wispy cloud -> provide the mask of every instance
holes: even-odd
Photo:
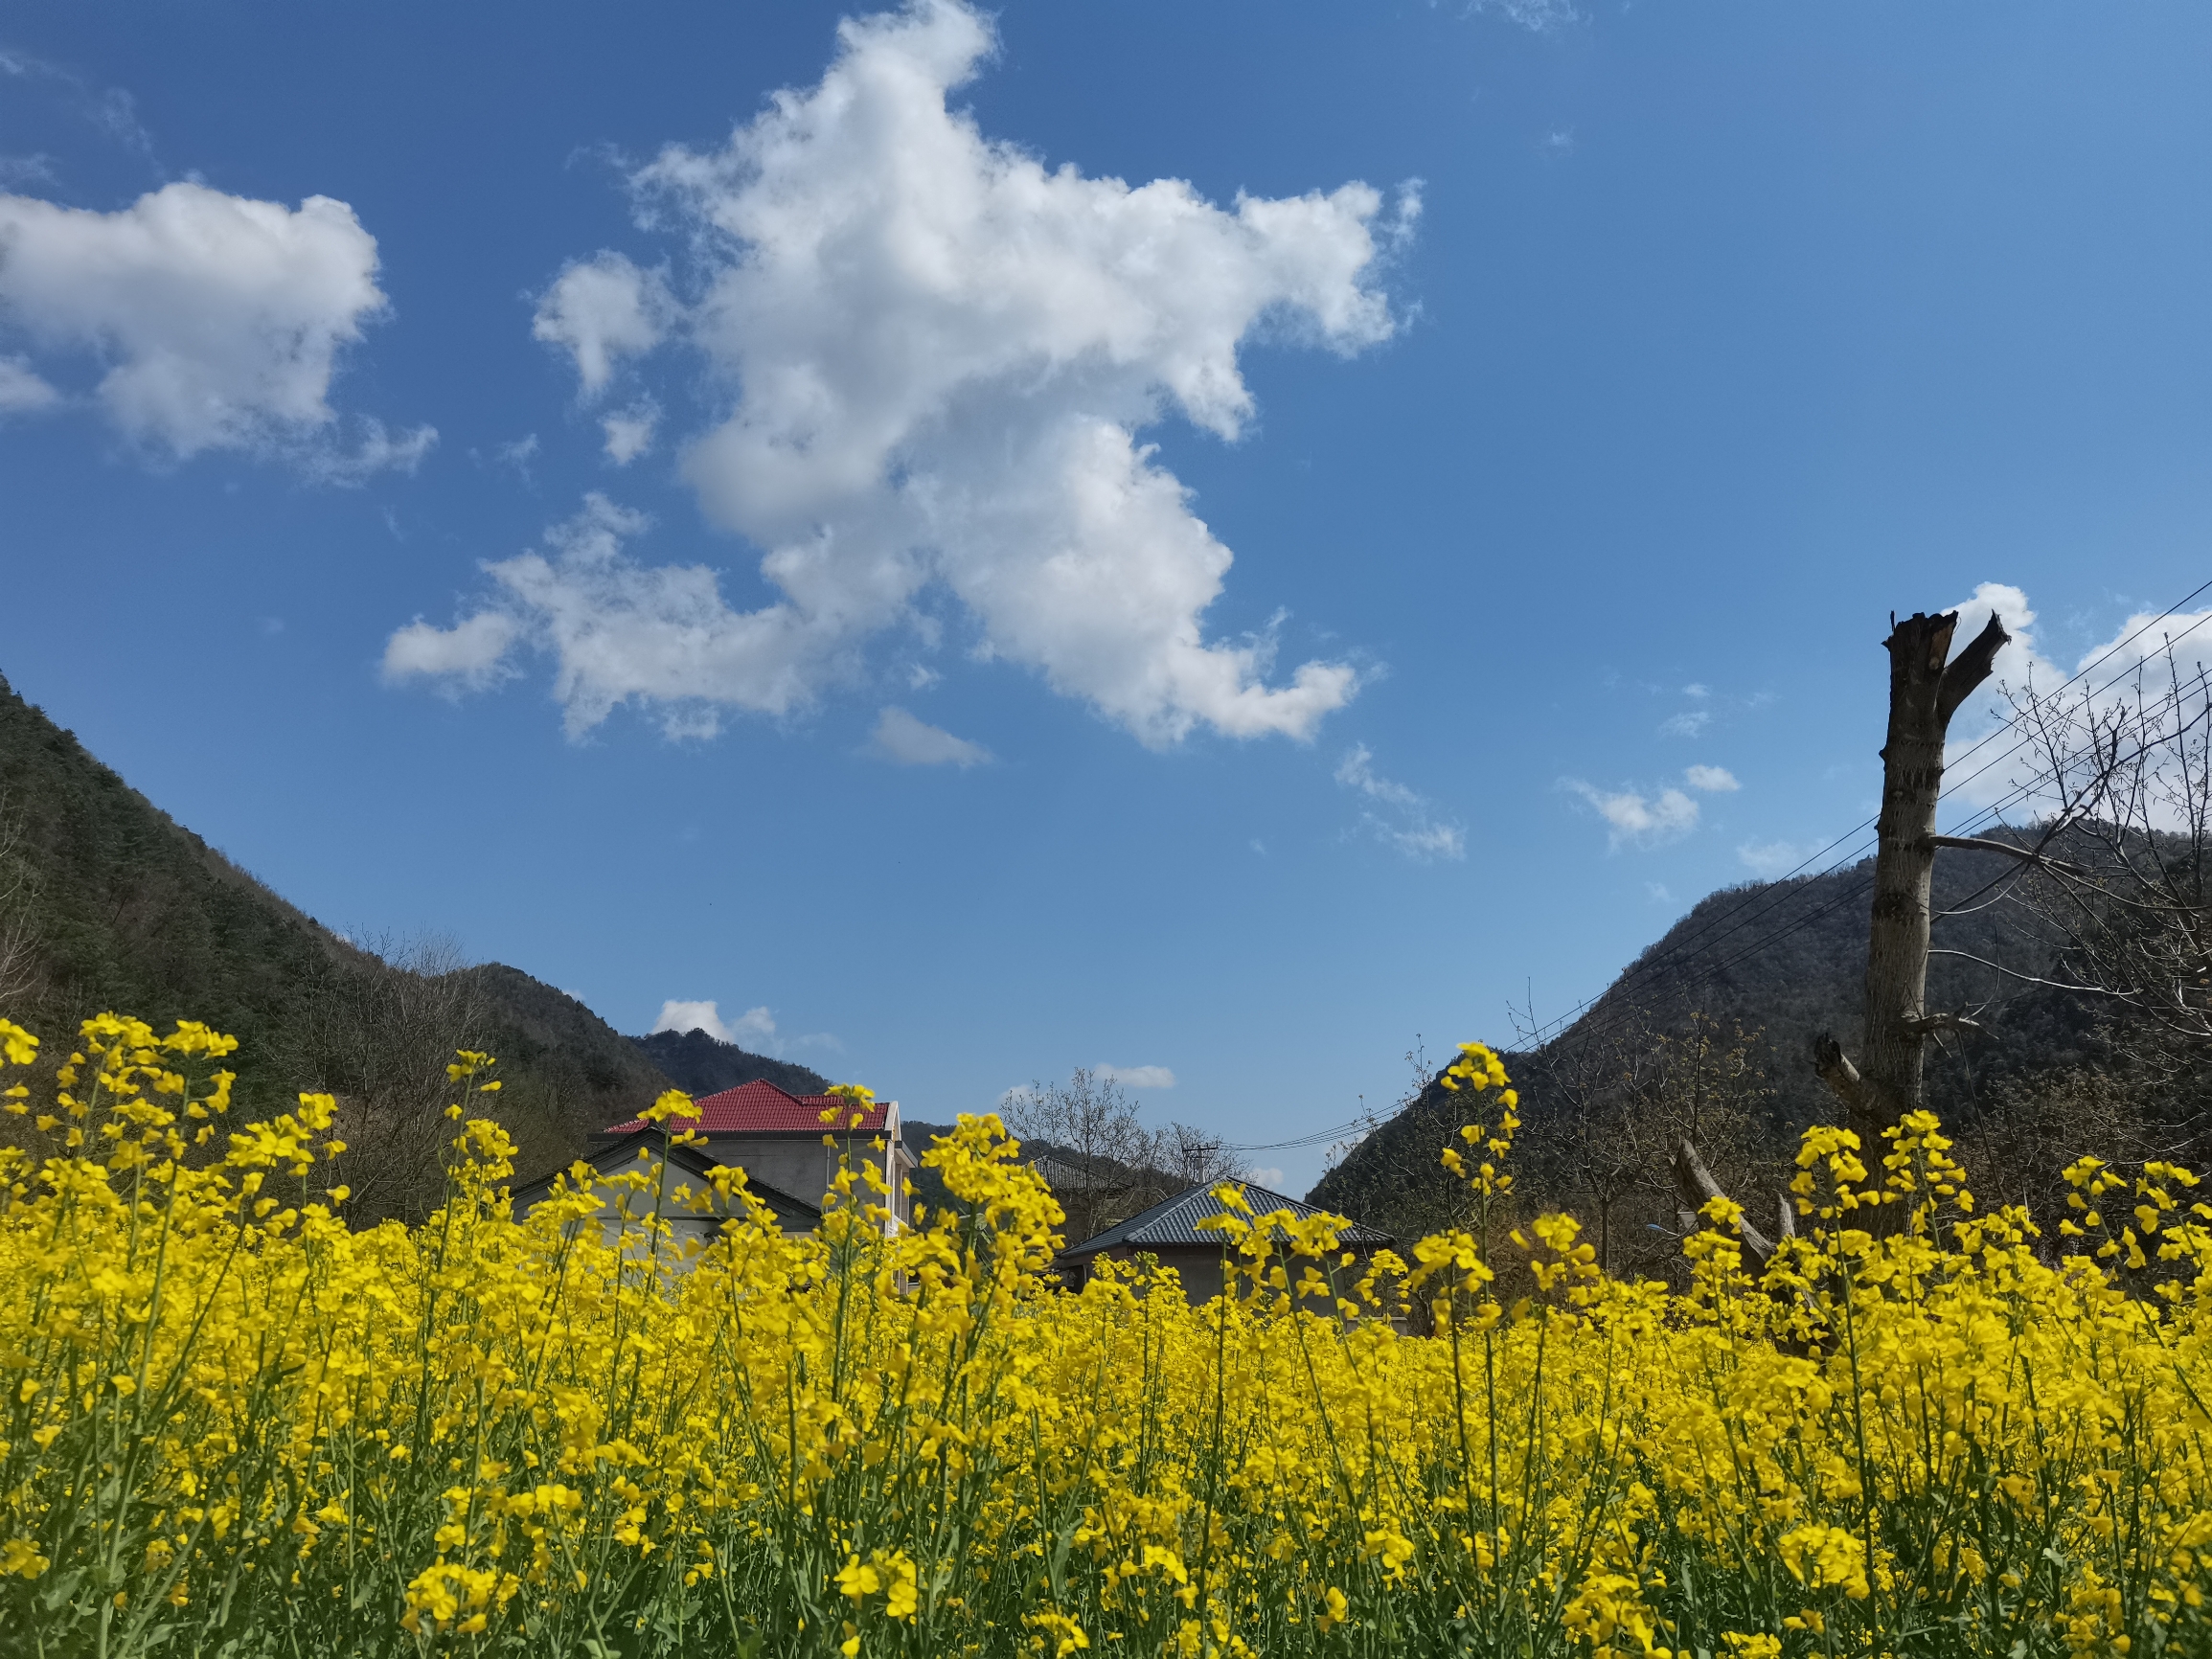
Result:
[[[1763,878],[1774,879],[1791,872],[1820,850],[1817,843],[1799,844],[1778,838],[1768,842],[1748,842],[1738,847],[1738,856],[1745,866]]]
[[[777,1056],[791,1048],[842,1049],[842,1043],[832,1034],[820,1033],[790,1036],[781,1034],[769,1007],[757,1006],[728,1018],[719,1015],[717,999],[695,1000],[672,999],[666,1001],[651,1031],[686,1033],[696,1029],[720,1041],[732,1043],[750,1052]]]
[[[1439,821],[1426,798],[1403,784],[1376,774],[1371,751],[1363,744],[1357,744],[1344,756],[1334,776],[1338,784],[1357,790],[1373,805],[1361,813],[1361,826],[1378,839],[1409,857],[1424,862],[1438,858],[1464,859],[1464,830],[1459,825]]]
[[[1095,1076],[1127,1088],[1142,1090],[1165,1090],[1174,1088],[1176,1079],[1171,1068],[1158,1065],[1142,1065],[1124,1068],[1101,1061],[1093,1069]]]
[[[889,706],[882,709],[871,739],[876,754],[904,765],[948,764],[964,769],[990,762],[993,758],[988,748],[923,721],[901,707]]]
[[[1710,710],[1699,708],[1680,712],[1662,721],[1658,728],[1660,735],[1674,738],[1696,739],[1703,733],[1713,717]]]
[[[1739,781],[1725,768],[1697,763],[1687,768],[1684,775],[1685,780],[1692,787],[1706,792],[1733,792],[1742,788]]]
[[[1564,779],[1561,786],[1583,799],[1609,827],[1608,845],[1615,850],[1624,845],[1653,846],[1680,839],[1696,827],[1699,818],[1699,803],[1679,789],[1669,786],[1650,795],[1639,790],[1603,791],[1580,779]]]

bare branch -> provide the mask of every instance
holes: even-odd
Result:
[[[1995,962],[1968,952],[1935,947],[1929,955],[1950,957],[1972,962],[2020,982],[2076,993],[2107,996],[2126,1001],[2133,999],[2131,991],[2095,985],[2064,983],[2023,973]]]
[[[1945,1031],[1950,1031],[1968,1034],[1978,1034],[1983,1029],[1979,1022],[1962,1013],[1947,1011],[1907,1017],[1907,1029],[1924,1035]]]
[[[1676,1140],[1673,1168],[1683,1204],[1701,1213],[1704,1204],[1715,1198],[1724,1198],[1725,1194],[1705,1166],[1695,1146],[1686,1135]],[[1775,1246],[1745,1217],[1739,1215],[1736,1224],[1745,1249],[1764,1263],[1772,1254]]]
[[[1858,1070],[1844,1053],[1838,1040],[1831,1034],[1824,1033],[1813,1041],[1813,1060],[1816,1073],[1852,1115],[1865,1115],[1868,1109],[1865,1087]]]
[[[2011,638],[1994,611],[1979,635],[1944,669],[1939,682],[1937,714],[1940,725],[1947,726],[1958,708],[1990,675],[1995,655]]]
[[[2089,878],[2089,872],[2077,865],[2048,857],[2037,849],[2023,848],[2005,842],[1982,838],[1938,835],[1933,838],[1935,846],[1942,849],[1996,852],[2028,864],[2036,865],[2085,879]]]

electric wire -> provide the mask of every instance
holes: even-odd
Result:
[[[1808,882],[1862,860],[1870,850],[1863,836],[1879,820],[1872,816],[1843,832],[1738,905],[1713,915],[1662,956],[1632,965],[1603,990],[1526,1034],[1532,1048],[1544,1046],[1632,982],[1710,950],[1785,902],[1800,889],[1790,884],[1840,847],[1850,844],[1853,851],[1811,872]],[[1873,877],[1868,873],[1812,911],[1755,940],[1724,960],[1693,971],[1690,982],[1695,984],[1737,966],[1822,919],[1864,892]],[[1949,764],[1940,802],[2028,747],[2033,739],[2023,738],[1962,777],[1951,770],[2019,725],[2017,714],[1964,749]],[[2045,696],[2057,697],[2155,626],[2182,613],[2185,607],[2212,587],[2210,578],[2077,669]],[[2003,810],[2037,794],[2044,780],[2041,771],[1953,829],[1964,833],[2001,823]],[[1288,1150],[1325,1144],[1372,1126],[1372,1119],[1363,1118],[1283,1142],[1231,1146],[1233,1151]],[[2165,642],[2169,647],[2212,622],[2210,610]],[[1961,902],[1971,903],[2018,872],[2007,871]],[[1627,1012],[1598,1026],[1592,1034],[1601,1035],[1633,1015]],[[2090,692],[2092,698],[2118,683],[2132,668]],[[1733,923],[1715,935],[1712,930],[1732,919]]]

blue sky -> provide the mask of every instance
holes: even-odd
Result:
[[[2063,670],[2212,574],[2211,14],[2182,6],[1058,4],[864,18],[840,47],[835,7],[18,5],[0,36],[0,671],[170,811],[322,920],[356,934],[436,930],[578,993],[624,1031],[709,999],[736,1034],[945,1118],[1081,1063],[1140,1069],[1146,1108],[1265,1144],[1333,1125],[1401,1088],[1409,1045],[1510,1036],[1509,1000],[1552,1016],[1592,993],[1701,894],[1790,864],[1864,816],[1877,785],[1886,614],[1982,599]],[[1253,1154],[1302,1191],[1319,1150]]]

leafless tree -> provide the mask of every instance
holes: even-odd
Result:
[[[25,853],[23,819],[6,789],[0,786],[0,1014],[20,1011],[37,987],[38,942],[31,900],[32,871]]]
[[[335,971],[312,988],[290,1070],[339,1098],[336,1134],[347,1144],[339,1177],[353,1190],[348,1211],[357,1224],[389,1216],[415,1220],[436,1205],[444,1188],[444,1151],[454,1131],[443,1109],[453,1098],[446,1069],[458,1049],[482,1047],[488,1005],[455,941],[437,935],[399,940],[381,938],[363,946],[394,972]]]
[[[2184,670],[2170,645],[2139,666],[2124,695],[2109,698],[2086,680],[2067,693],[2038,696],[2031,687],[2012,694],[2017,718],[2030,739],[2031,772],[2020,790],[2042,813],[2031,831],[2010,841],[1944,839],[1943,844],[2002,850],[2022,866],[2015,895],[2060,943],[2059,965],[2042,983],[2099,1000],[2134,1060],[2169,1067],[2194,1062],[2212,1050],[2212,672],[2201,664]]]
[[[1152,1131],[1138,1119],[1140,1104],[1113,1079],[1078,1067],[1067,1083],[1037,1083],[1007,1098],[1001,1113],[1050,1183],[1066,1216],[1064,1234],[1072,1242],[1086,1239],[1192,1185],[1238,1175],[1240,1162],[1217,1135],[1175,1122]]]
[[[1656,1273],[1674,1259],[1680,1235],[1699,1223],[1684,1220],[1677,1165],[1683,1146],[1690,1147],[1716,1184],[1742,1196],[1758,1216],[1777,1212],[1785,1164],[1765,1115],[1771,1097],[1757,1034],[1694,1011],[1676,1030],[1659,1030],[1640,1011],[1553,1044],[1536,1074],[1543,1102],[1544,1143],[1537,1157],[1549,1190],[1544,1197],[1582,1212],[1594,1226],[1600,1261],[1608,1272]]]

